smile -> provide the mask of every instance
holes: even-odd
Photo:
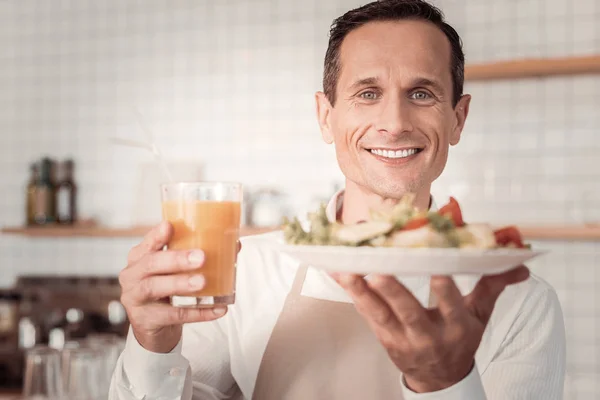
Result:
[[[369,151],[373,154],[377,156],[386,158],[391,159],[400,159],[409,157],[416,154],[423,149],[417,148],[412,148],[410,149],[394,150],[372,149]]]

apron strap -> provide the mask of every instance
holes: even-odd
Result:
[[[428,307],[431,308],[436,308],[437,306],[437,299],[434,293],[433,293],[430,288],[429,293]]]
[[[431,283],[430,284],[429,282],[429,287],[428,304],[428,308],[436,308],[437,306],[437,299],[434,293],[432,292],[431,287]],[[431,282],[431,278],[430,277],[430,282]]]
[[[301,264],[298,268],[290,291],[289,293],[290,297],[295,297],[300,295],[308,269],[308,266]]]

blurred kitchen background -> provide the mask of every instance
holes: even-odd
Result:
[[[9,376],[12,349],[33,328],[38,342],[78,329],[125,334],[127,325],[118,301],[117,273],[126,265],[126,255],[148,226],[160,219],[158,184],[164,179],[150,152],[117,145],[110,139],[147,140],[133,110],[139,110],[177,179],[237,180],[247,186],[246,224],[254,226],[271,227],[282,215],[303,214],[343,185],[332,148],[323,144],[315,117],[314,92],[321,89],[322,69],[330,22],[348,9],[364,4],[365,0],[145,0],[53,0],[0,0],[0,191],[0,313],[0,375]],[[534,246],[551,252],[530,264],[532,270],[555,286],[563,306],[568,338],[568,372],[565,399],[600,398],[600,155],[600,3],[596,0],[437,0],[438,4],[463,38],[467,62],[466,92],[474,96],[462,143],[452,149],[447,169],[433,189],[439,203],[454,195],[462,204],[466,220],[517,223]],[[69,208],[70,195],[60,194],[63,213],[77,212],[74,225],[65,217],[61,228],[24,228],[32,163],[37,162],[38,174],[51,165],[56,184],[69,181],[65,176],[65,160],[72,160],[76,207]],[[30,187],[40,199],[41,178]],[[36,217],[33,224],[46,222],[42,209]],[[41,323],[31,310],[44,310]],[[16,385],[7,378],[0,385]],[[45,157],[56,163],[39,162]]]

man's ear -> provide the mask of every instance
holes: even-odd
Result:
[[[456,123],[450,135],[449,141],[452,146],[458,144],[460,140],[461,134],[464,128],[469,111],[471,96],[467,94],[462,96],[454,109],[456,119]]]
[[[330,119],[332,106],[327,97],[323,92],[317,92],[315,95],[316,105],[316,109],[318,122],[320,127],[323,139],[327,144],[331,144],[334,140],[333,134],[331,130],[331,124]]]

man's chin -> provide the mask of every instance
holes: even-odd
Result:
[[[416,193],[419,189],[419,185],[412,181],[408,182],[401,180],[390,178],[380,178],[369,183],[369,186],[373,192],[380,196],[385,198],[400,199],[407,193]]]

